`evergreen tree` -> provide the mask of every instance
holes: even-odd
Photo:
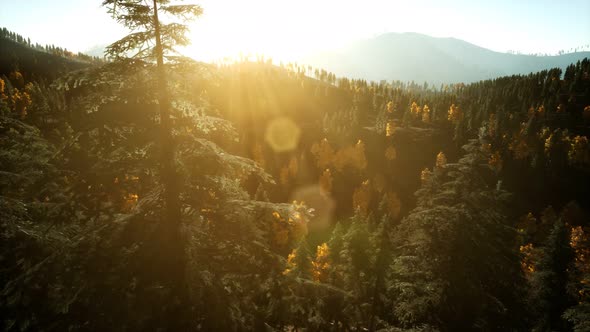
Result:
[[[550,233],[546,239],[545,244],[540,250],[539,254],[539,260],[535,265],[535,270],[532,277],[531,284],[531,289],[532,293],[531,304],[535,309],[536,316],[535,331],[565,331],[569,329],[568,325],[561,317],[566,309],[575,303],[568,295],[567,287],[569,278],[569,273],[573,268],[572,264],[573,260],[573,253],[570,243],[570,233],[568,229],[561,220],[554,220]]]
[[[106,0],[102,3],[118,21],[134,32],[107,47],[106,54],[118,60],[127,59],[128,54],[135,52],[133,59],[151,60],[155,59],[157,76],[158,92],[158,105],[160,121],[160,155],[161,179],[164,186],[165,206],[166,212],[165,217],[167,224],[161,228],[163,234],[162,261],[170,263],[161,267],[177,278],[170,283],[176,287],[184,284],[183,275],[184,266],[183,241],[180,233],[181,217],[181,207],[179,199],[179,180],[175,164],[176,158],[175,154],[176,144],[172,131],[171,104],[166,70],[164,66],[164,58],[169,55],[175,45],[186,45],[188,41],[185,35],[188,29],[186,25],[177,23],[162,24],[160,17],[162,12],[174,17],[189,20],[199,16],[202,12],[201,6],[193,5],[168,5],[170,1],[166,0],[155,0],[149,5],[139,0]],[[184,294],[184,290],[179,290],[178,295]]]
[[[513,246],[516,233],[508,224],[504,209],[507,193],[496,189],[485,181],[489,166],[485,163],[486,157],[478,141],[474,140],[464,147],[467,153],[457,164],[448,164],[444,167],[437,167],[432,175],[417,193],[418,198],[417,207],[403,220],[392,238],[395,255],[388,283],[396,319],[404,326],[428,324],[451,330],[494,330],[501,331],[520,327],[511,319],[522,307],[519,298],[523,291],[514,285],[522,287],[523,283],[518,257]]]

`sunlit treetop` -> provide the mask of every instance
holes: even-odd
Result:
[[[107,47],[106,54],[110,57],[116,59],[124,58],[149,59],[155,58],[156,37],[160,34],[163,53],[167,55],[174,53],[174,46],[185,46],[189,44],[189,40],[186,36],[189,30],[186,24],[204,13],[201,6],[193,4],[181,4],[168,0],[155,0],[151,1],[141,0],[104,0],[103,4],[116,21],[129,29],[131,33]]]

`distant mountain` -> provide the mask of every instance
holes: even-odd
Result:
[[[94,56],[98,57],[102,59],[105,55],[106,45],[95,45],[84,52],[84,53],[89,55],[90,56]]]
[[[319,53],[306,58],[303,62],[332,72],[338,76],[371,80],[392,80],[439,83],[466,83],[508,75],[529,73],[557,67],[564,68],[586,57],[590,57],[590,52],[581,52],[552,56],[517,55],[492,51],[455,38],[436,38],[416,33],[387,33],[371,39],[359,41],[337,51]]]

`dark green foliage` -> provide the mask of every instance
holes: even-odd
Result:
[[[590,330],[590,304],[586,303],[581,303],[565,311],[563,318],[569,321],[573,326],[573,332],[582,332]],[[587,286],[585,291],[588,292]]]
[[[342,248],[340,251],[340,260],[342,267],[342,288],[351,292],[351,298],[347,299],[342,312],[345,318],[345,326],[355,327],[368,326],[370,320],[373,289],[375,281],[375,275],[373,271],[375,267],[375,249],[373,245],[368,226],[369,221],[357,212],[351,221],[347,232],[342,238]]]
[[[58,47],[46,45],[42,46],[38,44],[32,45],[17,39],[17,34],[12,33],[4,28],[0,29],[0,52],[3,54],[0,57],[0,75],[4,75],[8,76],[13,70],[19,70],[28,80],[52,80],[69,71],[85,68],[102,62],[99,58],[93,57],[80,53],[74,54],[64,49]]]
[[[571,245],[570,233],[587,234],[587,165],[582,137],[589,132],[583,109],[589,103],[588,60],[569,66],[562,81],[557,70],[463,85],[444,86],[439,90],[411,83],[335,79],[334,75],[318,68],[315,80],[310,69],[291,64],[279,68],[262,60],[217,68],[172,56],[173,46],[186,43],[182,23],[156,23],[152,1],[103,1],[117,20],[134,31],[108,48],[113,62],[68,73],[50,83],[25,70],[20,77],[10,67],[0,99],[0,203],[1,327],[8,331],[138,331],[153,330],[186,331],[467,331],[588,330],[588,279],[582,258],[588,244]],[[289,117],[301,131],[301,139],[291,152],[274,152],[264,140],[267,123],[278,117]],[[190,18],[201,14],[200,6],[170,6],[170,1],[155,1],[164,17]],[[13,111],[15,90],[27,87],[32,101],[25,114]],[[311,147],[326,138],[332,150],[328,164],[320,167]],[[519,245],[533,244],[534,272],[523,272]],[[360,186],[366,186],[366,211],[353,208],[353,192]],[[345,149],[362,146],[363,167],[352,167]],[[515,230],[517,215],[541,215],[530,228]],[[330,190],[320,192],[315,186],[326,167],[330,169]],[[437,152],[444,151],[448,160],[420,176],[420,170],[433,165]],[[275,203],[302,199],[297,194],[309,189],[310,205]],[[446,113],[452,103],[459,105],[463,115],[449,121]],[[429,119],[411,110],[413,104],[430,107]],[[20,44],[29,52],[29,41],[13,36]],[[153,48],[158,26],[161,48]],[[175,219],[169,211],[171,196],[174,200]],[[580,203],[561,209],[572,198]],[[388,122],[394,129],[386,136]]]
[[[574,304],[573,299],[568,296],[567,287],[569,275],[569,271],[573,268],[572,264],[574,256],[573,250],[570,245],[570,234],[563,221],[555,219],[551,221],[552,226],[551,231],[545,241],[544,245],[540,250],[539,255],[540,257],[535,266],[535,271],[532,276],[531,285],[531,304],[536,310],[536,322],[535,330],[540,331],[567,330],[567,326],[561,317],[563,313],[566,309]]]
[[[463,148],[468,152],[457,164],[451,164],[435,169],[433,176],[418,193],[418,205],[401,223],[392,239],[396,256],[391,267],[389,286],[390,296],[394,299],[393,308],[396,317],[403,326],[431,324],[445,330],[493,330],[502,331],[519,328],[520,324],[510,318],[522,311],[519,286],[523,285],[524,280],[519,270],[519,261],[514,242],[517,235],[506,217],[506,200],[508,195],[505,191],[496,189],[493,183],[486,182],[489,170],[485,153],[480,151],[479,142],[475,140]]]
[[[197,104],[177,99],[174,114],[178,149],[176,163],[182,182],[181,194],[184,246],[179,249],[186,253],[186,278],[191,281],[185,298],[177,298],[169,283],[168,271],[157,263],[166,239],[161,236],[163,192],[158,176],[157,115],[153,95],[156,88],[148,64],[137,61],[126,61],[71,74],[54,84],[61,91],[66,91],[68,112],[51,116],[68,123],[55,129],[57,148],[39,136],[39,130],[11,118],[2,117],[3,140],[2,171],[12,176],[3,177],[2,199],[3,208],[4,252],[15,252],[2,258],[11,269],[4,274],[3,323],[16,329],[33,330],[143,330],[157,328],[172,330],[194,328],[232,330],[256,326],[269,315],[270,299],[264,296],[275,275],[280,276],[283,268],[281,257],[269,250],[273,236],[270,228],[271,212],[291,213],[292,206],[251,202],[247,193],[240,186],[240,180],[252,175],[262,182],[273,183],[273,179],[251,160],[226,153],[209,139],[220,137],[232,143],[235,131],[227,121],[208,115],[205,100]],[[50,191],[55,180],[61,182],[54,195]],[[49,214],[38,212],[37,205],[48,210],[55,205]],[[252,302],[258,303],[260,310],[251,310]],[[38,309],[24,310],[34,302]],[[38,100],[51,98],[49,92]]]
[[[191,282],[188,302],[183,302],[181,312],[153,258],[159,254],[159,227],[163,203],[161,186],[156,175],[158,171],[150,128],[155,113],[146,112],[153,100],[136,96],[133,102],[121,103],[117,100],[136,87],[117,83],[114,75],[108,82],[124,88],[113,92],[116,97],[93,103],[96,107],[87,111],[82,107],[90,101],[72,104],[77,113],[59,152],[38,135],[38,130],[10,118],[3,118],[2,126],[7,134],[3,141],[2,170],[12,176],[3,178],[3,205],[13,207],[1,209],[7,216],[3,220],[5,252],[15,252],[2,258],[15,269],[2,275],[6,281],[4,309],[6,324],[28,324],[29,329],[86,329],[111,330],[116,329],[143,330],[147,328],[195,325],[226,330],[253,325],[267,314],[268,298],[259,299],[273,281],[272,277],[282,272],[281,258],[268,249],[273,236],[269,228],[272,211],[289,211],[290,205],[256,204],[249,201],[248,194],[240,188],[239,178],[255,173],[262,182],[273,180],[250,160],[225,153],[219,146],[206,139],[211,129],[229,128],[225,135],[232,135],[231,126],[222,120],[204,115],[178,116],[192,131],[179,133],[178,165],[183,181],[182,194],[184,234],[187,238],[187,277]],[[51,192],[52,181],[60,180],[50,162],[56,154],[60,157],[60,172],[68,178]],[[107,96],[99,80],[87,79],[97,89],[84,100]],[[261,308],[259,314],[249,310],[254,299]],[[39,310],[23,310],[32,301],[39,306]],[[86,75],[107,75],[107,67]],[[81,93],[86,83],[79,84],[73,93]],[[171,325],[170,316],[184,320]],[[149,84],[143,84],[145,92],[149,96]],[[23,204],[21,199],[39,201]],[[135,115],[124,118],[125,110]],[[136,203],[129,194],[139,195]],[[130,73],[122,78],[134,77]]]

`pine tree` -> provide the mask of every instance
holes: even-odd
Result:
[[[28,323],[34,331],[50,325],[55,329],[128,330],[190,330],[200,326],[205,330],[255,329],[265,321],[273,300],[266,297],[271,281],[278,280],[283,268],[281,257],[272,250],[271,212],[277,211],[284,216],[297,215],[287,225],[290,242],[285,245],[291,248],[296,226],[305,224],[305,212],[291,205],[251,201],[248,194],[240,185],[243,179],[251,175],[258,181],[270,185],[274,180],[251,160],[226,153],[212,140],[220,138],[235,142],[236,130],[228,121],[210,115],[206,100],[190,96],[196,92],[182,89],[190,86],[187,79],[199,66],[182,62],[167,63],[167,79],[181,87],[169,90],[174,141],[177,180],[183,231],[181,241],[172,241],[180,232],[180,218],[171,220],[168,201],[170,190],[162,188],[171,180],[162,174],[161,106],[166,103],[153,100],[158,97],[157,61],[148,59],[126,59],[122,56],[113,62],[70,73],[54,82],[58,92],[66,95],[68,114],[52,114],[59,120],[53,135],[58,136],[58,153],[51,153],[65,170],[56,179],[65,182],[46,186],[64,189],[60,201],[48,195],[51,203],[65,201],[56,212],[44,214],[43,210],[21,220],[23,225],[30,223],[40,230],[51,231],[46,241],[41,233],[28,231],[26,236],[8,240],[6,244],[18,243],[33,259],[24,266],[17,264],[20,252],[11,257],[14,270],[6,276],[8,301],[0,303],[7,323],[16,320]],[[24,311],[30,299],[34,299],[36,306]],[[150,15],[146,12],[146,25],[150,24]],[[45,195],[34,199],[45,203]],[[39,284],[46,285],[40,290],[34,287]],[[24,208],[13,212],[20,215]]]
[[[553,225],[551,231],[539,253],[540,259],[535,265],[535,271],[532,278],[531,284],[532,296],[531,303],[534,307],[536,312],[535,319],[536,317],[535,329],[539,331],[552,330],[563,330],[567,329],[567,324],[561,318],[566,309],[575,303],[568,295],[567,288],[569,272],[572,268],[573,256],[573,252],[570,243],[570,234],[568,229],[561,220],[556,220]]]
[[[520,308],[519,298],[522,292],[523,280],[517,253],[512,244],[517,234],[509,225],[506,217],[505,206],[508,195],[505,191],[497,189],[485,180],[491,170],[487,164],[487,154],[479,148],[481,143],[474,140],[464,147],[466,154],[457,164],[449,164],[436,170],[417,193],[418,199],[417,206],[400,224],[392,236],[394,258],[387,283],[396,319],[404,326],[409,327],[424,324],[428,324],[451,330],[495,330],[502,331],[516,327],[511,319]]]
[[[107,47],[106,54],[117,60],[127,60],[128,55],[135,52],[132,58],[156,62],[156,71],[158,91],[157,97],[160,121],[160,151],[161,182],[164,186],[165,216],[166,223],[161,224],[162,239],[161,268],[176,279],[171,281],[171,285],[176,288],[177,296],[181,297],[186,293],[183,289],[185,282],[183,278],[184,274],[184,245],[181,233],[181,206],[179,198],[179,178],[176,168],[176,142],[172,133],[171,102],[169,94],[168,80],[164,60],[173,51],[175,45],[185,45],[189,42],[185,34],[188,30],[187,25],[177,23],[163,24],[160,19],[162,13],[189,21],[202,13],[201,7],[196,5],[169,5],[169,0],[153,0],[152,4],[137,0],[105,0],[102,6],[106,6],[115,19],[133,32]]]

